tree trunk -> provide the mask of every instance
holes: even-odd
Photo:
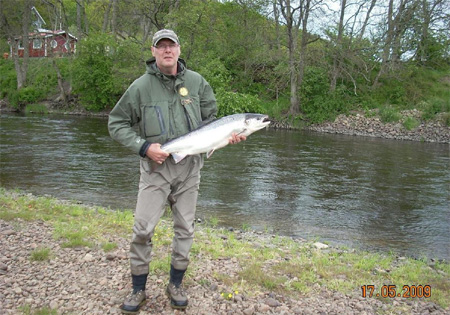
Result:
[[[330,91],[334,92],[336,90],[337,78],[339,74],[339,69],[341,65],[342,42],[343,33],[344,27],[344,20],[346,5],[346,0],[341,0],[341,5],[340,18],[338,28],[338,32],[336,41],[334,54],[333,58],[333,62],[332,75],[330,86]]]
[[[117,9],[118,11],[117,4],[117,0],[111,0],[113,1],[112,10],[111,28],[111,31],[113,35],[115,35],[117,30],[116,31],[117,23]]]
[[[77,19],[76,17],[77,25],[77,34],[78,40],[81,40],[82,36],[82,9],[83,9],[79,1],[76,2],[77,6]]]
[[[62,102],[64,106],[67,106],[68,104],[67,94],[64,88],[63,79],[59,68],[56,62],[55,58],[52,58],[52,64],[55,70],[57,75],[57,79],[58,87],[60,91],[60,96],[59,98]]]
[[[377,0],[372,0],[371,3],[371,4],[366,14],[365,19],[361,28],[361,30],[358,36],[359,41],[360,40],[363,38],[366,28],[368,24],[369,19],[371,15],[371,13],[376,4]]]
[[[273,9],[275,21],[276,42],[276,46],[278,50],[281,48],[280,39],[280,29],[279,16],[279,12],[278,8],[276,4],[276,0],[273,0]]]
[[[388,63],[390,52],[393,36],[394,32],[393,11],[393,1],[395,0],[389,0],[389,5],[388,10],[387,21],[388,27],[384,43],[383,44],[383,51],[381,59],[381,63],[380,68],[375,79],[373,83],[373,87],[377,87],[379,79],[383,73],[384,73]]]
[[[103,18],[102,31],[102,33],[106,33],[108,28],[109,20],[109,14],[111,10],[113,0],[110,0],[106,9],[105,10]]]
[[[24,10],[22,20],[22,43],[24,50],[23,58],[19,58],[18,51],[18,42],[15,44],[16,48],[16,53],[13,54],[15,68],[17,75],[17,89],[19,90],[26,86],[26,82],[28,66],[29,56],[29,34],[31,22],[31,14],[32,0],[24,0]]]

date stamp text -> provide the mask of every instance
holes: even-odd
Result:
[[[396,285],[384,285],[377,289],[375,285],[361,285],[362,295],[363,299],[367,297],[370,298],[374,297],[391,298],[401,297],[404,298],[427,298],[431,297],[432,291],[430,285],[403,285],[400,290]]]

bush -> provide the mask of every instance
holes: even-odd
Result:
[[[23,88],[18,91],[19,97],[19,102],[25,104],[34,103],[46,97],[47,91],[42,89],[37,88],[33,86],[28,86]]]
[[[0,58],[0,98],[7,98],[11,106],[18,108],[19,104],[19,96],[17,92],[17,78],[15,70],[13,61],[9,59],[5,60]]]
[[[227,91],[223,89],[219,89],[216,96],[218,103],[218,116],[220,117],[230,115],[236,113],[261,113],[264,111],[260,105],[260,100],[255,96],[248,94],[238,93]]]
[[[113,76],[114,56],[117,46],[113,38],[104,35],[93,35],[81,42],[78,47],[79,51],[72,67],[74,92],[79,95],[81,104],[88,110],[98,111],[105,109],[108,105],[114,105],[122,91],[116,88],[121,78]]]
[[[403,126],[408,130],[412,130],[416,128],[420,125],[420,122],[416,119],[412,117],[407,117],[403,123]]]
[[[393,122],[397,122],[401,119],[401,115],[398,111],[398,110],[391,106],[384,106],[386,107],[382,107],[379,112],[382,122],[387,123]]]
[[[231,76],[229,72],[226,68],[224,64],[217,58],[206,61],[204,65],[199,68],[198,71],[208,82],[215,91],[219,91],[221,89],[227,89],[230,85],[231,80]]]
[[[420,110],[422,110],[423,113],[422,118],[426,120],[428,120],[432,119],[438,114],[444,112],[450,112],[450,99],[445,100],[436,98],[431,98],[430,100],[421,102],[418,106]]]

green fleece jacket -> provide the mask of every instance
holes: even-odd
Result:
[[[182,135],[198,127],[202,122],[214,119],[217,113],[217,104],[212,88],[200,74],[187,69],[184,60],[179,59],[177,72],[175,76],[162,74],[156,66],[155,58],[151,58],[146,63],[147,72],[132,83],[112,110],[109,116],[108,126],[109,132],[112,138],[143,157],[151,143],[158,143],[163,144],[169,140]]]

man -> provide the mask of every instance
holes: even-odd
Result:
[[[168,154],[160,149],[161,145],[169,140],[182,135],[196,128],[203,122],[214,119],[217,113],[216,101],[212,88],[201,75],[186,68],[185,62],[180,57],[180,45],[178,37],[172,30],[163,29],[154,34],[151,50],[153,57],[146,62],[146,73],[132,83],[110,113],[108,126],[111,137],[141,156],[140,163],[140,180],[130,252],[130,265],[133,290],[121,307],[123,313],[137,313],[146,300],[145,289],[149,268],[154,230],[165,209],[166,201],[171,206],[174,224],[174,234],[171,258],[170,279],[166,292],[173,308],[185,309],[189,302],[181,283],[189,263],[189,254],[193,240],[195,211],[200,180],[200,170],[203,165],[203,156],[197,155],[189,156],[176,165]],[[237,143],[246,138],[234,133],[228,142]]]

